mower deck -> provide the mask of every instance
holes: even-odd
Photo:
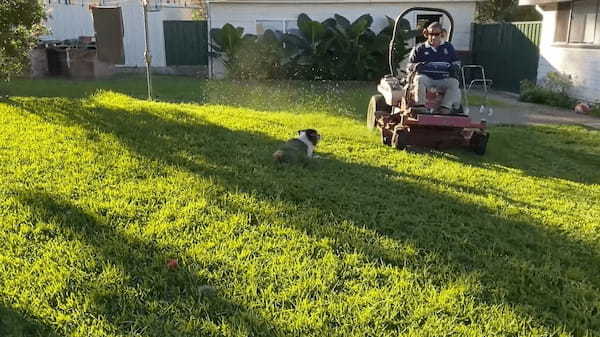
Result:
[[[381,132],[382,143],[400,149],[404,149],[408,146],[415,146],[439,149],[446,149],[456,147],[464,147],[472,149],[478,154],[484,154],[487,143],[488,135],[485,122],[481,123],[473,123],[468,116],[464,115],[417,114],[415,117],[407,114],[394,114],[380,113],[376,115],[375,125]]]

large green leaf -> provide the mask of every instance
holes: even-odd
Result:
[[[349,20],[348,20],[344,17],[338,14],[335,14],[334,17],[335,20],[337,25],[342,27],[343,29],[347,30],[350,28],[351,24]]]
[[[309,16],[303,13],[299,15],[297,23],[300,31],[308,41],[312,44],[316,43],[324,35],[326,30],[324,25],[316,21],[311,20]]]
[[[283,37],[283,42],[285,45],[285,49],[288,50],[298,50],[296,51],[310,50],[311,47],[309,42],[302,36],[294,35],[296,34],[284,34]]]
[[[335,19],[331,18],[325,19],[322,23],[326,28],[335,27],[337,23]]]
[[[313,46],[318,43],[320,39],[324,37],[326,29],[324,25],[318,22],[314,21],[303,23],[302,27],[298,27],[305,37]]]
[[[353,22],[350,28],[351,31],[353,36],[358,36],[367,31],[370,27],[373,22],[373,18],[369,14],[365,14],[360,17]]]
[[[243,28],[239,27],[235,27],[227,22],[222,28],[212,29],[211,32],[211,36],[213,40],[217,46],[217,50],[225,54],[229,57],[231,57],[239,47],[243,38]]]
[[[407,19],[403,18],[399,20],[398,24],[398,28],[402,30],[411,30],[410,22]]]

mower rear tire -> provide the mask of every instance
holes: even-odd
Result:
[[[485,134],[476,132],[472,136],[470,143],[473,150],[477,155],[484,155],[486,151],[487,145],[489,138],[489,134],[487,133]]]
[[[373,95],[370,100],[368,107],[367,116],[367,127],[372,130],[376,126],[377,120],[381,115],[391,114],[392,107],[385,102],[385,98],[381,95]]]

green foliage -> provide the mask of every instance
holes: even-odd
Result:
[[[267,30],[264,34],[255,39],[245,39],[242,43],[239,55],[243,55],[243,57],[238,57],[237,62],[237,75],[234,69],[234,78],[243,79],[263,80],[270,79],[276,79],[284,77],[284,70],[282,65],[282,61],[284,53],[281,38],[278,32]]]
[[[336,75],[335,79],[346,80],[369,80],[379,78],[388,72],[388,54],[389,42],[391,38],[391,32],[393,28],[393,20],[388,18],[388,26],[383,29],[379,34],[375,34],[370,28],[373,21],[371,15],[363,15],[351,23],[341,16],[336,14],[334,18],[326,21],[325,23],[333,38],[332,51],[336,58],[333,67],[334,71]],[[396,58],[397,62],[402,57],[408,53],[401,29],[400,34],[397,38],[398,43],[395,44]]]
[[[521,82],[520,93],[520,101],[529,102],[567,108],[572,108],[576,102],[573,98],[569,96],[568,92],[572,85],[572,81],[570,76],[555,72],[550,72],[541,82],[539,86],[528,80],[524,80]]]
[[[244,38],[241,28],[236,29],[228,23],[222,29],[213,29],[213,35],[217,51],[225,56],[228,73],[234,78],[253,78],[257,79],[285,77],[292,79],[323,80],[372,80],[382,76],[388,72],[388,49],[394,22],[388,17],[388,26],[376,35],[371,29],[373,19],[368,13],[351,22],[342,16],[337,15],[322,22],[314,21],[305,13],[298,16],[298,33],[290,33],[270,32],[268,39]],[[394,59],[398,63],[409,51],[405,40],[416,35],[410,28],[407,20],[403,20],[400,25],[394,46]],[[268,69],[260,73],[239,69]]]
[[[262,36],[258,37],[251,34],[243,34],[243,28],[240,27],[236,28],[230,24],[226,24],[221,28],[212,29],[211,34],[213,41],[212,46],[216,54],[212,56],[223,56],[223,61],[227,71],[227,76],[234,79],[250,79],[259,80],[281,78],[283,73],[281,62],[283,57],[282,40],[274,32],[268,31]]]
[[[230,24],[225,24],[221,29],[212,29],[210,34],[212,39],[211,46],[215,54],[214,56],[222,56],[222,59],[226,68],[234,73],[240,48],[242,47],[243,35],[243,28],[237,26],[237,28]]]
[[[572,76],[558,72],[549,72],[543,80],[542,78],[541,85],[544,87],[554,92],[562,94],[567,95],[569,90],[573,87]]]
[[[541,15],[535,10],[535,6],[519,6],[517,0],[486,0],[484,1],[480,1],[476,3],[476,21],[482,23],[521,21],[541,21]]]
[[[306,14],[300,14],[297,21],[299,34],[291,34],[287,33],[283,35],[283,41],[285,45],[285,58],[284,63],[291,78],[298,79],[330,79],[333,72],[332,67],[335,61],[335,57],[330,50],[333,40],[330,33],[324,23],[311,20]]]
[[[27,57],[28,53],[35,44],[36,39],[43,31],[41,21],[44,16],[43,9],[40,1],[36,0],[2,0],[0,3],[0,81],[10,80],[11,77],[21,74],[28,61]]]
[[[600,105],[599,103],[595,103],[590,106],[591,110],[590,109],[589,114],[593,116],[600,117]]]
[[[599,209],[600,184],[600,132],[579,127],[551,126],[523,127],[492,127],[488,153],[482,158],[463,151],[419,153],[402,152],[380,145],[378,135],[364,128],[364,105],[372,91],[351,83],[281,82],[258,84],[157,77],[155,84],[169,99],[202,98],[202,105],[149,102],[111,91],[87,92],[96,82],[15,81],[22,95],[0,105],[0,336],[107,336],[265,336],[350,337],[501,336],[559,337],[599,335],[600,272]],[[272,163],[271,154],[299,128],[316,127],[324,137],[316,152],[323,157],[307,168],[292,166],[282,169]],[[144,80],[114,82],[115,90],[143,95]],[[36,97],[26,92],[49,96],[52,89],[74,97]],[[167,269],[167,259],[178,259],[180,268]]]

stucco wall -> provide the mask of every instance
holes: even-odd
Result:
[[[87,6],[56,4],[47,5],[49,16],[46,25],[50,32],[44,39],[53,39],[57,40],[72,39],[82,36],[94,36],[92,13]],[[144,30],[143,11],[139,2],[135,1],[123,2],[122,9],[124,29],[125,33],[123,38],[125,57],[125,66],[145,66],[144,59]],[[193,10],[189,8],[162,8],[158,11],[149,12],[148,16],[149,24],[149,36],[152,59],[152,64],[159,67],[166,66],[165,45],[163,27],[163,20],[191,20]]]
[[[438,2],[432,3],[412,2],[351,3],[344,2],[336,3],[261,3],[263,4],[236,2],[232,3],[222,2],[211,2],[209,10],[210,22],[210,28],[221,28],[224,24],[229,23],[237,27],[243,27],[245,33],[256,34],[256,19],[266,20],[273,19],[279,20],[286,19],[295,20],[300,14],[305,13],[313,20],[322,21],[331,17],[335,14],[339,14],[352,21],[364,14],[370,14],[374,20],[372,29],[377,32],[387,25],[386,16],[394,18],[407,8],[414,7],[432,7],[445,9],[452,15],[455,23],[453,43],[457,50],[470,50],[471,23],[473,22],[475,13],[475,2]],[[221,77],[224,71],[221,63],[217,61],[213,63],[213,76]],[[407,17],[414,28],[416,22],[417,12],[412,12]]]
[[[49,31],[48,35],[41,37],[44,39],[48,39],[61,40],[77,38],[80,36],[93,36],[94,34],[91,13],[87,6],[77,6],[51,3],[53,4],[46,4],[47,16],[46,26]]]
[[[571,94],[576,97],[590,101],[600,101],[600,78],[597,72],[600,67],[600,49],[581,48],[558,46],[553,41],[554,37],[556,18],[556,10],[554,5],[547,5],[542,8],[538,7],[543,15],[542,34],[540,48],[540,59],[538,69],[538,81],[543,79],[550,72],[560,72],[572,76],[574,86]]]

